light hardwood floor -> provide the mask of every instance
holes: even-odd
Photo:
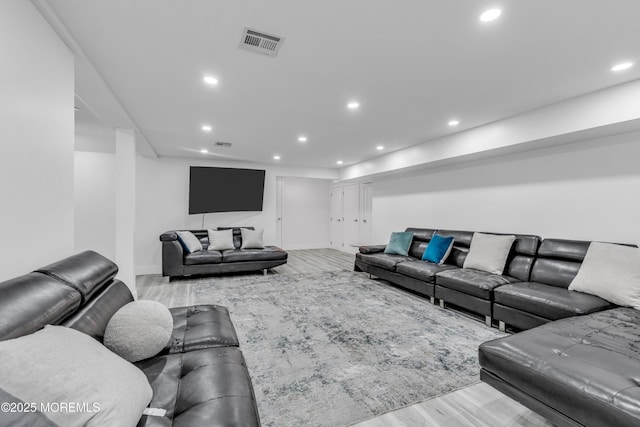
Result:
[[[476,427],[551,427],[553,424],[484,383],[479,383],[442,396],[396,410],[354,425],[354,427],[412,427],[416,426],[445,427],[471,426]],[[354,255],[332,249],[316,249],[312,250],[289,250],[289,259],[287,264],[269,270],[269,274],[307,274],[326,271],[353,270]],[[158,284],[168,282],[168,278],[163,278],[157,275],[137,276],[138,294],[140,298],[160,300],[171,306],[189,305],[189,287],[179,286],[172,287],[171,295],[158,294]],[[254,273],[260,277],[263,273]]]

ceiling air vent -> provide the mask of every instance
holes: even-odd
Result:
[[[268,34],[247,28],[244,28],[241,41],[239,47],[241,49],[269,56],[275,57],[278,53],[281,46],[284,40],[284,38]]]
[[[216,141],[214,145],[217,147],[227,148],[231,148],[232,144],[233,143],[227,142]]]

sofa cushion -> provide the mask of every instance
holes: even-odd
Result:
[[[388,243],[384,251],[385,254],[395,254],[404,256],[408,256],[408,252],[412,242],[413,237],[413,233],[409,232],[392,232]]]
[[[498,287],[494,292],[494,302],[540,316],[551,320],[555,320],[567,317],[592,313],[613,307],[610,303],[599,297],[554,286],[535,282],[522,282]]]
[[[356,253],[356,259],[361,262],[371,265],[383,268],[390,271],[395,271],[397,264],[404,262],[410,261],[414,261],[415,259],[408,256],[380,253],[368,254]]]
[[[420,280],[430,283],[434,283],[435,279],[435,274],[442,271],[459,268],[451,265],[439,265],[434,263],[421,261],[410,261],[397,264],[396,269],[397,273]]]
[[[640,353],[635,343],[640,342],[640,311],[628,308],[617,308],[587,315],[563,319],[512,335],[483,343],[479,349],[479,358],[482,368],[507,384],[563,414],[581,425],[600,426],[636,426],[640,424],[640,383],[638,379],[638,368],[640,364]]]
[[[461,268],[442,271],[436,274],[436,284],[445,287],[472,295],[485,299],[490,300],[492,291],[497,287],[517,281],[517,279],[507,276],[492,274],[485,271],[465,268]]]
[[[176,231],[176,233],[178,240],[181,244],[186,253],[191,254],[203,250],[202,244],[199,238],[194,235],[191,231]]]
[[[163,416],[157,417],[144,415],[138,424],[139,427],[160,425],[177,427],[188,426],[213,425],[244,426],[260,426],[258,413],[255,404],[252,385],[242,353],[236,347],[221,347],[159,356],[139,362],[136,364],[146,375],[153,390],[153,397],[148,407],[167,410]]]
[[[233,238],[233,232],[231,229],[221,230],[212,230],[207,230],[208,236],[208,245],[207,250],[211,251],[216,250],[221,251],[235,248]]]
[[[274,246],[268,246],[261,249],[245,249],[227,250],[222,252],[222,261],[226,263],[230,262],[265,261],[278,260],[286,260],[288,255],[286,251]]]
[[[569,286],[570,290],[579,291],[598,296],[618,305],[632,307],[640,310],[640,249],[633,247],[597,242],[593,242],[590,246],[578,273]]]
[[[454,237],[443,237],[437,234],[435,234],[427,245],[421,258],[422,260],[442,265],[450,253],[454,242]]]
[[[241,228],[242,244],[240,249],[260,249],[264,248],[263,237],[263,230],[254,230],[243,228]]]
[[[42,412],[59,426],[131,426],[136,424],[152,396],[152,390],[144,375],[133,365],[110,351],[93,338],[83,333],[67,327],[47,325],[43,330],[15,339],[0,342],[0,388],[25,402],[35,402],[41,410],[41,404],[58,404],[71,402],[86,406],[84,410],[67,411],[53,405]]]
[[[169,310],[173,318],[173,329],[171,338],[162,352],[163,354],[178,353],[223,346],[238,346],[239,342],[227,308],[217,305],[195,305],[197,306],[170,308]]]
[[[463,267],[485,271],[494,274],[503,274],[507,259],[515,240],[515,235],[494,235],[482,233],[474,233],[468,254],[464,262]]]
[[[107,325],[104,336],[104,345],[112,351],[131,363],[154,356],[160,352],[168,343],[173,331],[173,318],[168,308],[160,302],[148,300],[137,300],[124,305],[112,316]]]
[[[221,263],[222,261],[222,255],[220,251],[200,251],[185,255],[184,260],[184,265],[214,264]]]

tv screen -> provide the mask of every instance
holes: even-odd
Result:
[[[201,167],[191,166],[190,171],[189,214],[220,212],[249,211],[262,211],[265,174],[265,170],[210,167]]]

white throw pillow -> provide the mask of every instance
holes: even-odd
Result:
[[[191,253],[203,250],[202,245],[200,241],[192,232],[188,231],[177,231],[178,240],[180,241],[187,252]]]
[[[168,308],[158,301],[138,300],[129,303],[120,308],[109,321],[105,330],[103,343],[106,347],[126,360],[134,362],[152,357],[159,353],[167,344],[172,336],[173,328],[173,318]]]
[[[463,267],[485,271],[494,274],[503,274],[506,262],[515,238],[513,235],[496,235],[480,233],[475,232],[473,236],[470,246],[469,252],[464,262]]]
[[[209,229],[208,232],[209,241],[209,245],[208,250],[215,250],[220,251],[224,250],[235,249],[233,241],[233,229],[219,230],[215,230]]]
[[[263,238],[263,230],[257,231],[244,228],[241,228],[242,242],[241,249],[264,249]]]
[[[61,426],[135,426],[152,397],[152,390],[146,377],[140,369],[110,351],[92,337],[71,328],[47,325],[44,329],[29,335],[0,342],[0,388],[25,402],[36,403],[37,408],[55,423]],[[59,404],[73,403],[74,407],[70,410],[61,410]]]
[[[640,249],[636,248],[613,244],[596,242],[591,242],[578,273],[569,286],[569,290],[577,291],[595,295],[615,304],[623,306],[628,306],[640,310]]]

